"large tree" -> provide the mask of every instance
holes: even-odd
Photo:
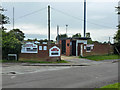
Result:
[[[11,33],[20,41],[23,41],[25,37],[23,32],[19,29],[14,29],[8,32]]]
[[[118,31],[116,33],[114,37],[114,42],[115,40],[114,44],[115,42],[115,50],[114,50],[116,54],[120,54],[120,20],[119,23],[117,27],[118,27]],[[117,9],[118,18],[120,18],[120,6],[116,7]]]
[[[9,53],[10,54],[15,54],[19,55],[19,54],[21,50],[21,42],[16,38],[14,34],[5,32],[6,31],[2,31],[2,57],[3,59],[7,59]]]

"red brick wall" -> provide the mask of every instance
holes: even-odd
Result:
[[[70,56],[71,52],[69,51],[71,51],[70,44],[70,39],[69,39],[67,40],[66,41],[66,56]],[[68,43],[69,45],[70,46],[67,45]]]
[[[113,53],[113,47],[111,45],[107,44],[99,44],[95,43],[92,50],[90,51],[92,52],[86,52],[86,48],[85,50],[83,46],[83,56],[97,55],[103,55]],[[86,46],[85,44],[84,46]]]
[[[61,56],[57,57],[49,57],[49,51],[48,47],[47,50],[42,50],[44,49],[40,50],[39,51],[39,46],[48,46],[46,44],[42,44],[38,46],[38,53],[23,53],[19,54],[19,60],[22,60],[20,61],[25,60],[33,60],[46,61],[51,61],[55,60],[53,61],[60,60],[61,60]],[[50,46],[50,48],[54,46],[60,47],[57,43],[56,45],[54,44]]]

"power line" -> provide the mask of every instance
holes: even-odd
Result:
[[[41,11],[47,8],[45,7],[46,8],[42,8],[38,10],[32,12],[24,15],[17,18],[15,19],[17,20],[25,17],[36,13]]]
[[[79,18],[80,17],[76,17],[62,11],[51,7],[52,10],[53,8],[53,10],[63,14],[73,18],[77,20],[84,21],[84,20]],[[108,28],[114,28],[109,26],[97,24],[90,21],[86,21],[88,20],[85,21],[88,22],[90,24],[96,25],[102,27],[100,26]],[[115,29],[116,29],[116,28],[115,27]]]

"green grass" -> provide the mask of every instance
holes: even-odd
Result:
[[[118,88],[118,90],[120,90],[120,83],[114,83],[116,84],[111,84],[106,86],[100,87],[103,88]]]
[[[120,56],[119,55],[95,55],[95,56],[86,56],[86,57],[82,57],[82,58],[85,58],[90,60],[94,60],[94,61],[101,61],[102,60],[120,59]],[[81,58],[81,57],[80,58]]]
[[[104,86],[103,87],[94,89],[95,90],[120,90],[120,83],[113,83],[115,84],[111,84]]]
[[[68,62],[63,60],[59,61],[54,62],[56,61],[48,61],[50,62],[46,61],[38,61],[34,60],[36,61],[32,60],[26,60],[22,61],[10,60],[0,60],[1,63],[68,63]]]

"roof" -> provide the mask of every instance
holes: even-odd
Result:
[[[68,37],[70,38],[62,38],[59,40],[65,40],[69,39],[74,40],[87,40],[92,38],[84,37],[72,37],[74,38]]]

